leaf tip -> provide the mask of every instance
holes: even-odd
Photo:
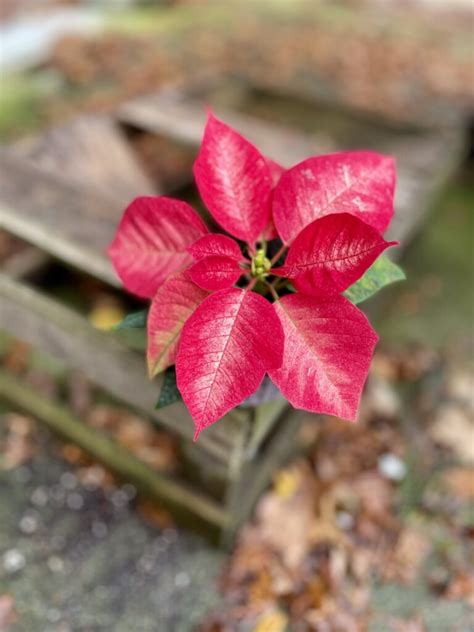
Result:
[[[155,377],[156,373],[155,366],[151,359],[152,358],[147,358],[147,372],[149,380],[151,380]]]

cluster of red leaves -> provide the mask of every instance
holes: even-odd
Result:
[[[151,377],[175,363],[178,387],[195,423],[197,435],[255,392],[267,373],[293,407],[355,420],[362,391],[377,338],[365,316],[340,293],[350,287],[391,243],[381,237],[392,217],[395,174],[393,159],[373,152],[347,152],[309,158],[287,170],[262,155],[250,142],[210,113],[194,171],[197,187],[211,215],[229,235],[209,233],[205,223],[187,203],[165,197],[139,197],[127,208],[108,253],[125,288],[141,297],[153,299],[148,319],[148,364]],[[272,258],[268,242],[278,244]],[[275,266],[287,253],[283,265]]]

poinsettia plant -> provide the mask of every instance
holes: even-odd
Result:
[[[202,199],[220,230],[211,232],[196,211],[185,202],[162,196],[136,198],[126,209],[108,253],[125,288],[143,299],[152,299],[147,318],[147,359],[150,378],[175,365],[177,387],[194,421],[196,436],[258,390],[266,374],[295,408],[355,420],[377,337],[366,317],[355,305],[388,283],[403,277],[401,270],[381,253],[395,243],[382,237],[393,216],[395,169],[393,158],[369,151],[344,152],[309,158],[287,170],[265,156],[240,134],[210,113],[194,169],[195,181]]]

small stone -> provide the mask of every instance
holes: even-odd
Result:
[[[175,579],[175,586],[179,588],[183,588],[188,587],[191,581],[189,575],[185,572],[180,572],[176,574]]]
[[[53,501],[58,505],[62,505],[66,497],[66,492],[64,488],[60,485],[55,485],[51,488],[50,492],[50,496]]]
[[[94,491],[102,486],[106,477],[106,473],[103,467],[97,464],[82,468],[80,478],[82,484],[86,490],[90,491]]]
[[[56,573],[60,572],[64,570],[64,563],[63,559],[58,556],[54,555],[53,555],[48,558],[47,562],[48,568],[52,571],[50,572]]]
[[[129,501],[133,500],[136,496],[137,495],[137,491],[134,485],[128,483],[123,485],[121,489],[126,496]]]
[[[63,550],[66,545],[66,540],[64,536],[60,535],[52,535],[51,538],[51,546],[52,550],[58,551]]]
[[[99,538],[97,539],[104,538],[107,534],[108,530],[107,526],[104,522],[96,520],[92,523],[91,530],[94,537]]]
[[[84,500],[82,496],[78,493],[76,492],[67,495],[67,506],[72,510],[76,511],[81,510],[84,504]]]
[[[32,477],[32,473],[30,469],[26,466],[19,466],[15,471],[15,477],[18,482],[22,484],[28,483],[31,479]]]
[[[114,490],[114,491],[111,496],[111,501],[115,508],[119,509],[122,508],[128,504],[128,497],[126,493],[122,490],[121,489],[117,490]]]
[[[48,499],[48,493],[45,487],[37,487],[33,492],[30,499],[33,504],[39,507],[43,507],[47,505]]]
[[[22,517],[19,524],[19,527],[22,532],[27,535],[31,535],[37,530],[39,521],[38,516],[36,512],[29,512]]]
[[[6,572],[10,573],[14,573],[24,568],[26,564],[25,556],[17,549],[9,549],[3,556],[3,565]]]
[[[156,538],[154,542],[154,551],[159,554],[164,552],[168,550],[169,546],[169,543],[160,536],[160,537]]]
[[[65,472],[61,475],[60,479],[60,483],[62,487],[66,489],[71,490],[75,489],[77,485],[77,478],[73,473],[69,472]]]
[[[61,613],[58,609],[54,608],[51,608],[47,610],[46,616],[49,621],[53,623],[55,623],[59,621],[61,617]]]
[[[380,456],[378,460],[378,468],[381,474],[387,479],[398,482],[404,479],[407,470],[406,465],[399,457],[391,453],[387,453]]]
[[[146,573],[150,573],[153,569],[154,565],[153,561],[154,560],[149,557],[143,557],[138,561],[137,566],[138,570],[141,572]]]
[[[175,529],[171,528],[166,528],[163,532],[162,536],[165,541],[170,544],[176,541],[177,539],[177,532]]]

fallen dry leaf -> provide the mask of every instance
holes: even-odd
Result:
[[[392,553],[389,557],[383,570],[385,580],[407,583],[412,583],[417,576],[423,563],[431,549],[431,545],[430,540],[422,529],[408,526],[403,529],[399,535]]]
[[[474,573],[461,573],[451,581],[445,596],[449,599],[453,599],[457,600],[462,599],[466,600],[469,605],[474,609]]]
[[[6,631],[12,625],[18,622],[18,615],[15,610],[14,607],[15,602],[13,596],[9,594],[0,595],[0,631]]]
[[[283,485],[284,491],[282,496],[282,484],[264,497],[258,507],[256,517],[260,527],[262,540],[280,555],[288,569],[294,569],[298,567],[308,550],[311,524],[314,520],[314,513],[317,491],[317,485],[310,475],[307,464],[298,461],[291,469],[286,471],[281,480],[291,480],[291,495],[288,484]]]
[[[122,305],[116,300],[110,297],[104,297],[97,301],[97,302],[88,314],[88,318],[91,324],[96,328],[100,330],[109,331],[115,325],[123,319],[125,315],[125,311]]]
[[[442,476],[442,480],[452,494],[460,498],[468,500],[474,500],[474,467],[470,468],[466,467],[454,467],[444,472]]]
[[[257,621],[255,626],[251,632],[284,632],[288,623],[288,618],[286,614],[280,610],[273,610],[263,614]]]
[[[157,504],[146,500],[139,500],[137,504],[137,510],[146,521],[152,525],[161,529],[164,529],[173,526],[174,522],[171,516],[167,511]]]
[[[35,453],[36,449],[35,435],[36,425],[35,421],[31,418],[17,413],[10,413],[4,416],[6,431],[5,437],[0,444],[0,465],[1,469],[9,470],[17,467],[29,461]]]
[[[2,360],[3,364],[8,371],[17,374],[24,372],[28,365],[32,347],[25,342],[14,340],[10,344],[8,349]]]
[[[421,617],[416,617],[412,619],[401,619],[393,618],[389,620],[391,631],[396,632],[428,632],[421,619]]]
[[[474,418],[459,404],[448,403],[440,407],[435,420],[430,430],[431,437],[439,444],[452,450],[461,461],[467,464],[474,464]]]

